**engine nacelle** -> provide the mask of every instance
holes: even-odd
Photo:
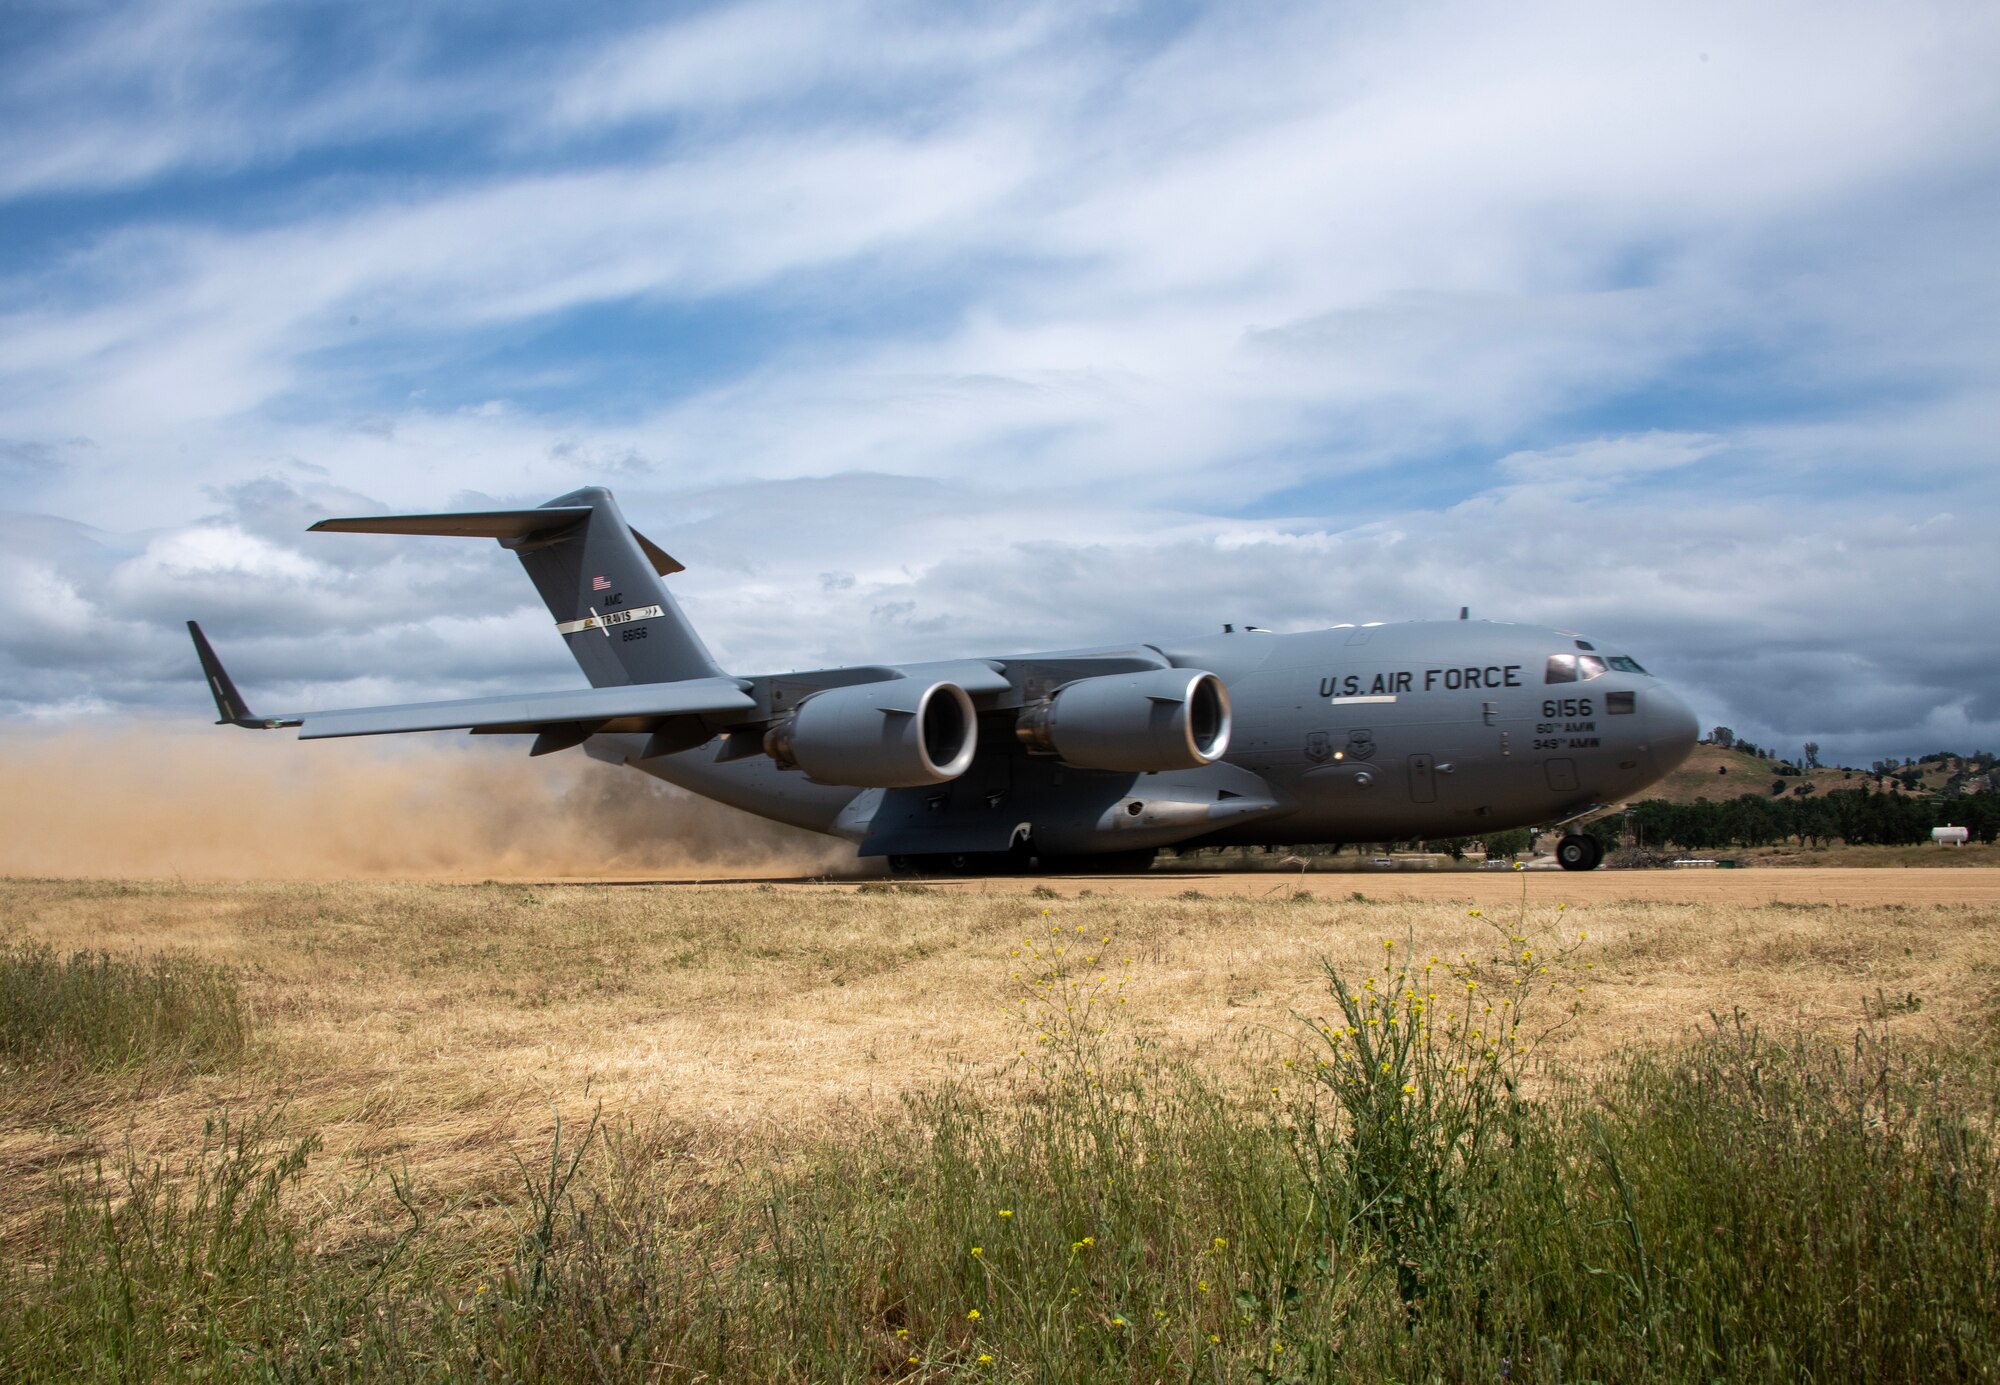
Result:
[[[1214,674],[1197,670],[1172,668],[1083,679],[1060,687],[1049,697],[1022,710],[1015,734],[1031,753],[1058,755],[1065,763],[1079,768],[1131,772],[1152,772],[1196,768],[1220,759],[1227,751],[1231,719],[1227,690]]]
[[[925,683],[908,678],[826,689],[811,695],[765,733],[764,751],[783,768],[801,768],[815,782],[854,787],[913,787],[949,781],[961,775],[971,763],[977,748],[977,723],[970,697],[950,682]]]

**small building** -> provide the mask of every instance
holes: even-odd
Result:
[[[1955,846],[1962,846],[1969,840],[1970,834],[1968,827],[1948,825],[1934,828],[1930,834],[1934,843]]]

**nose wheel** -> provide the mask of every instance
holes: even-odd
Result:
[[[1556,849],[1556,859],[1564,870],[1585,871],[1596,868],[1602,861],[1604,850],[1602,843],[1595,838],[1584,834],[1570,834],[1563,837]]]

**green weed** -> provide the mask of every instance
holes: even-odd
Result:
[[[45,945],[29,944],[0,949],[0,1053],[16,1065],[76,1066],[102,1072],[142,1067],[202,1070],[224,1065],[241,1056],[249,1026],[234,979],[224,968],[170,953],[135,960],[104,953],[76,952],[64,957]]]

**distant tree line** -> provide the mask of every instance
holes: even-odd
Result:
[[[1836,839],[1851,845],[1905,845],[1929,841],[1932,828],[1945,825],[1965,826],[1974,840],[1990,844],[2000,837],[2000,793],[1988,792],[1938,799],[1872,792],[1865,787],[1808,797],[1771,798],[1754,793],[1716,802],[1702,797],[1689,804],[1654,800],[1633,804],[1629,817],[1631,829],[1641,847],[1710,850],[1725,847],[1763,847],[1796,841],[1802,847],[1824,845]],[[1614,847],[1621,841],[1626,825],[1626,815],[1615,814],[1592,823],[1586,830]]]
[[[2000,792],[1981,792],[1949,797],[1927,797],[1875,792],[1866,786],[1805,797],[1769,797],[1755,793],[1718,801],[1701,798],[1687,804],[1654,799],[1632,805],[1629,815],[1613,813],[1580,828],[1614,850],[1624,845],[1628,822],[1639,848],[1692,851],[1775,846],[1795,841],[1801,847],[1821,847],[1837,840],[1850,845],[1908,845],[1929,842],[1934,826],[1966,826],[1972,839],[1989,845],[2000,838]],[[1531,850],[1535,835],[1529,828],[1514,828],[1473,837],[1435,838],[1419,842],[1375,842],[1231,848],[1189,848],[1189,852],[1238,850],[1246,857],[1254,853],[1320,858],[1351,850],[1365,856],[1411,847],[1442,853],[1456,859],[1481,850],[1491,859],[1505,859]]]

